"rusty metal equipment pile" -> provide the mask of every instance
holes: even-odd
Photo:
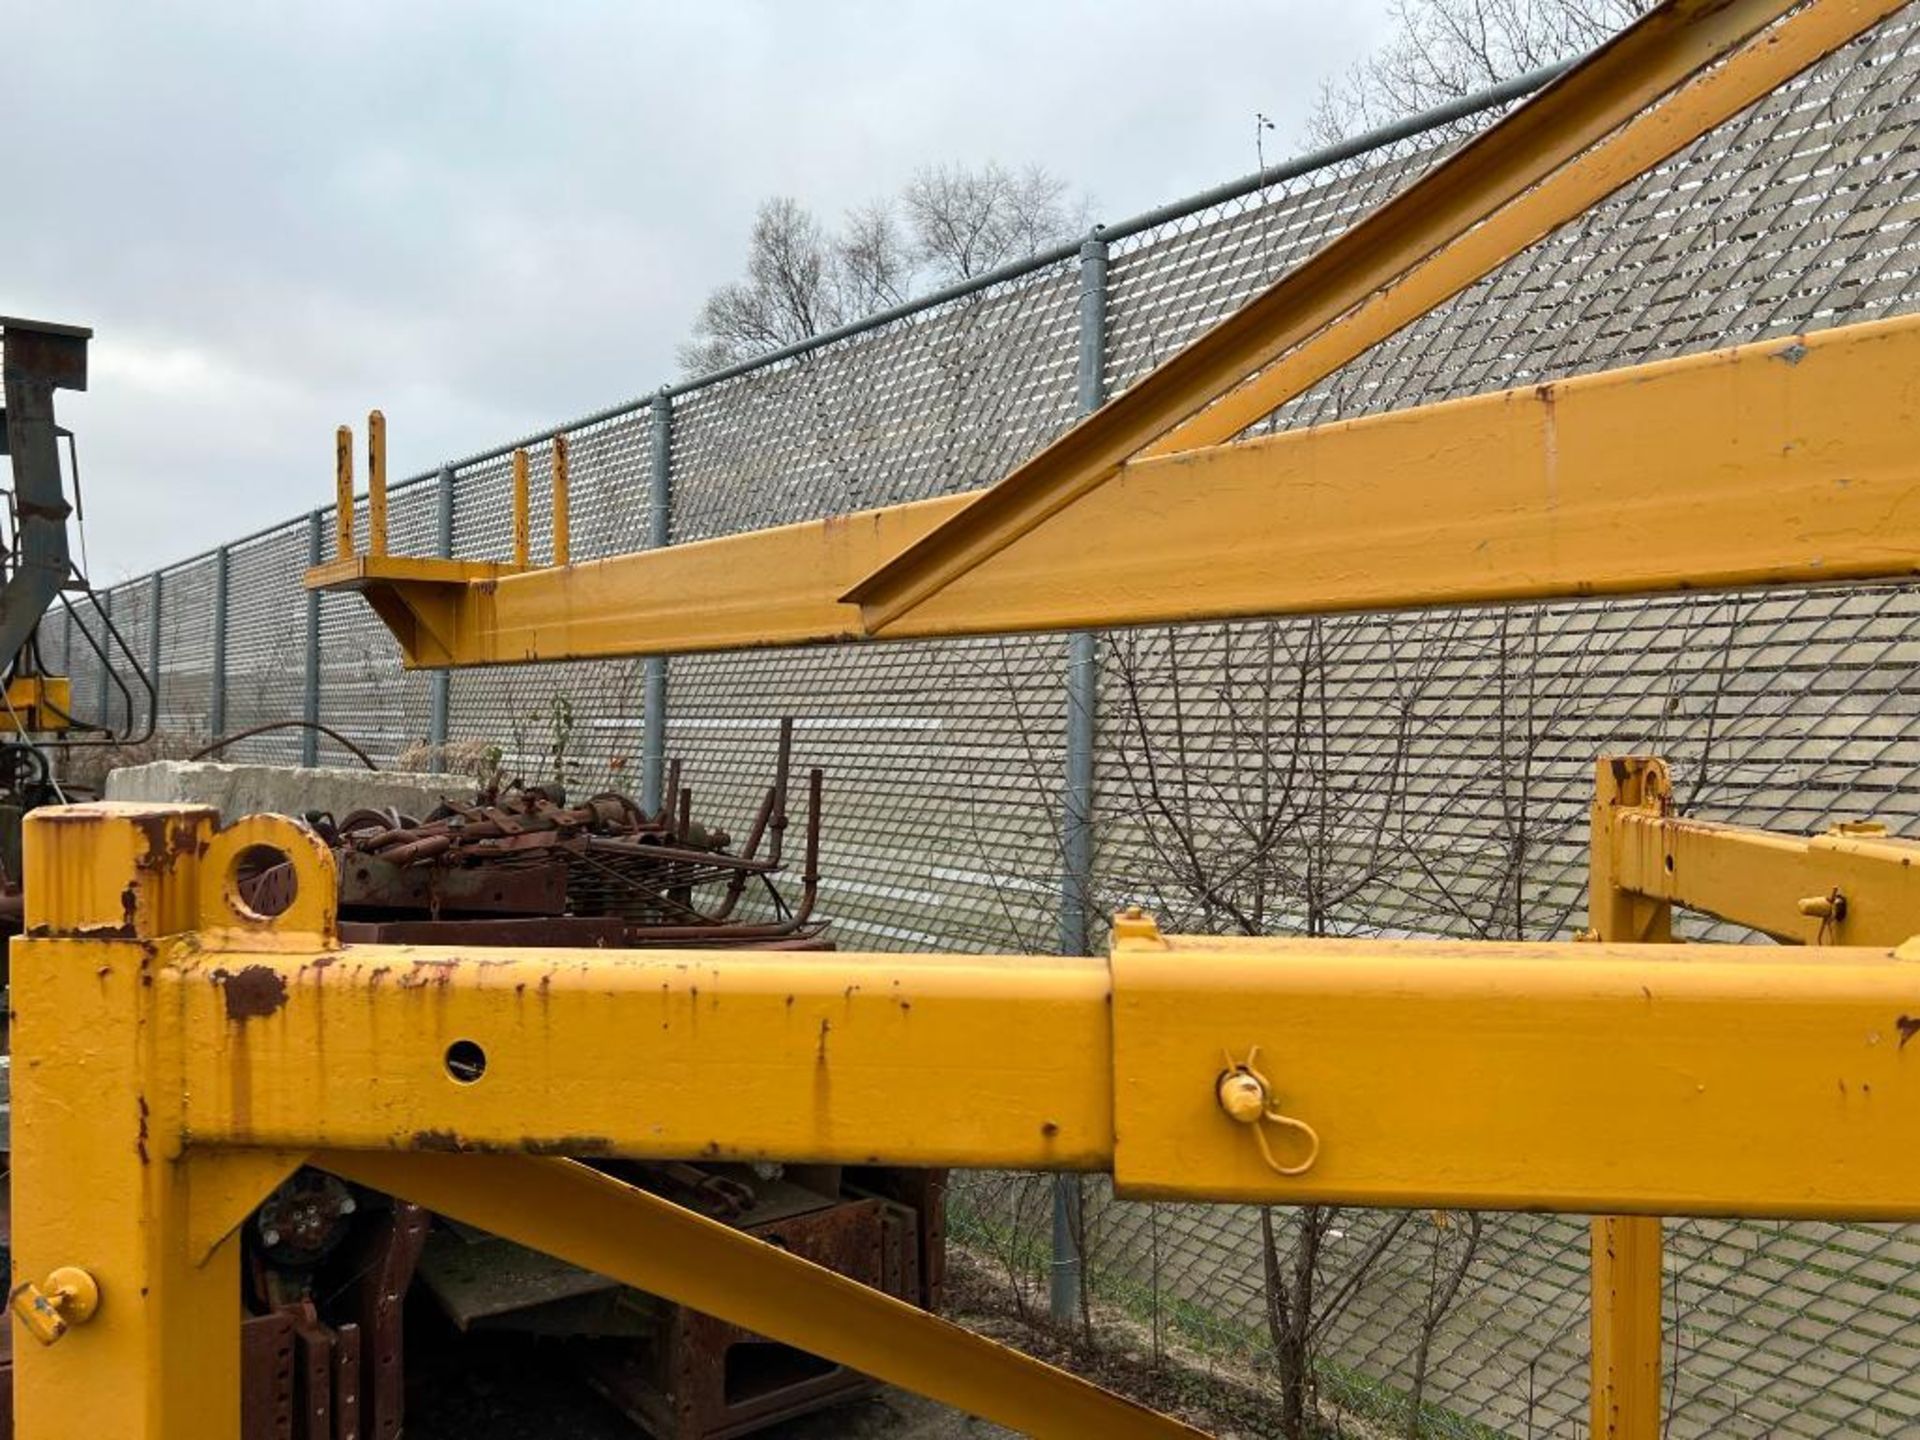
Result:
[[[810,770],[804,856],[798,898],[790,903],[773,882],[784,869],[783,840],[787,825],[792,721],[781,725],[777,766],[738,852],[728,832],[700,824],[693,816],[693,793],[672,766],[662,807],[651,815],[623,793],[605,792],[573,805],[558,786],[511,783],[484,786],[473,804],[450,799],[426,821],[372,809],[308,818],[340,860],[342,936],[349,940],[376,943],[539,944],[611,948],[751,946],[762,949],[816,950],[833,948],[814,912],[818,889],[823,772]],[[263,874],[255,884],[270,888],[275,879]]]

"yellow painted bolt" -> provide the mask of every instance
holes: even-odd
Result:
[[[1266,1088],[1258,1078],[1243,1070],[1230,1072],[1222,1077],[1217,1088],[1217,1095],[1220,1106],[1231,1119],[1243,1124],[1256,1124],[1266,1116],[1268,1104]]]
[[[50,1345],[62,1338],[71,1326],[83,1324],[92,1318],[99,1306],[100,1289],[90,1273],[78,1267],[68,1266],[55,1269],[47,1278],[44,1288],[27,1281],[16,1286],[10,1297],[10,1307],[29,1332],[43,1344]]]
[[[1817,895],[1800,898],[1796,903],[1797,912],[1805,917],[1826,921],[1844,919],[1846,914],[1846,902],[1843,893],[1837,889],[1827,895]]]

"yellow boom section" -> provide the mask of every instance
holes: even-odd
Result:
[[[1906,377],[1920,372],[1920,318],[1876,322],[1138,461],[890,625],[879,639],[906,639],[1250,616],[1907,576],[1920,566],[1920,398]],[[934,531],[975,498],[963,495],[589,562],[531,570],[470,562],[348,554],[309,573],[309,585],[365,592],[415,666],[483,665],[872,639],[857,607],[839,599],[847,584]]]

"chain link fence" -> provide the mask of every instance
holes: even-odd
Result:
[[[1092,821],[1095,911],[1141,902],[1175,930],[1506,937],[1563,935],[1581,917],[1591,762],[1608,750],[1666,754],[1692,813],[1795,830],[1871,813],[1909,829],[1920,802],[1917,588],[1881,586],[1176,627],[1100,637]],[[305,595],[297,576],[334,524],[326,510],[114,589],[111,614],[156,666],[162,731],[195,738],[301,715],[332,725],[381,760],[441,764],[491,745],[509,773],[642,793],[673,755],[706,818],[738,828],[770,772],[781,717],[795,717],[795,764],[827,772],[821,900],[843,948],[1046,952],[1059,944],[1070,640],[1032,637],[673,658],[662,707],[649,708],[646,663],[552,664],[434,676],[404,672],[386,632],[357,598]],[[1099,277],[1075,248],[765,362],[570,426],[575,559],[645,548],[661,505],[674,543],[985,486],[1072,423],[1082,408],[1089,333],[1104,389],[1116,393],[1433,162],[1441,147],[1407,137],[1098,233]],[[1920,309],[1920,39],[1911,7],[1261,423],[1265,430],[1372,412]],[[1290,1299],[1322,1401],[1361,1432],[1576,1437],[1585,1427],[1586,1233],[1580,1218],[1130,1205],[1088,1181],[1079,1234],[1093,1293],[1182,1345],[1285,1375],[1274,1293]],[[1666,1281],[1671,1436],[1920,1435],[1920,1231],[1902,1227],[1691,1221],[1673,1223]],[[510,550],[509,445],[394,488],[390,521],[394,552],[504,558]],[[1047,1179],[979,1176],[956,1188],[956,1225],[1022,1275],[1046,1264]],[[67,658],[83,716],[118,702],[64,616],[43,630],[46,654]],[[280,762],[331,756],[329,743],[285,731],[237,743],[233,757]],[[549,464],[543,436],[529,443],[536,476]]]

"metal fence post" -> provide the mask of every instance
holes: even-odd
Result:
[[[321,597],[318,591],[308,590],[305,595],[305,635],[303,701],[303,717],[307,723],[302,732],[301,764],[308,767],[317,766],[319,756],[319,734],[316,728],[320,714],[321,628]],[[324,520],[321,510],[313,510],[308,515],[308,563],[310,567],[319,565],[324,559]]]
[[[1094,754],[1099,682],[1099,644],[1097,635],[1083,631],[1067,637],[1065,756],[1061,809],[1062,863],[1058,946],[1062,955],[1088,954],[1093,881]],[[1080,247],[1078,409],[1083,415],[1097,409],[1104,401],[1108,246],[1097,232]],[[1050,1314],[1056,1324],[1070,1324],[1079,1313],[1083,1276],[1079,1245],[1083,1190],[1077,1174],[1055,1176],[1050,1281]]]
[[[666,747],[667,662],[664,656],[649,656],[643,662],[642,764],[642,809],[650,814],[658,812],[663,802]],[[670,541],[672,397],[663,390],[655,395],[651,408],[651,458],[648,548],[664,548]]]
[[[446,765],[445,750],[450,732],[450,670],[437,668],[429,677],[429,768],[434,773],[444,772]],[[443,467],[436,475],[436,553],[440,558],[451,558],[453,551],[455,508],[455,473],[450,467]]]
[[[147,667],[149,684],[152,688],[151,700],[153,727],[157,738],[161,718],[163,635],[163,572],[157,570],[152,573],[151,582]]]
[[[212,650],[208,722],[210,740],[220,738],[226,734],[227,682],[227,643],[229,596],[230,548],[222,545],[216,552],[215,563]]]

